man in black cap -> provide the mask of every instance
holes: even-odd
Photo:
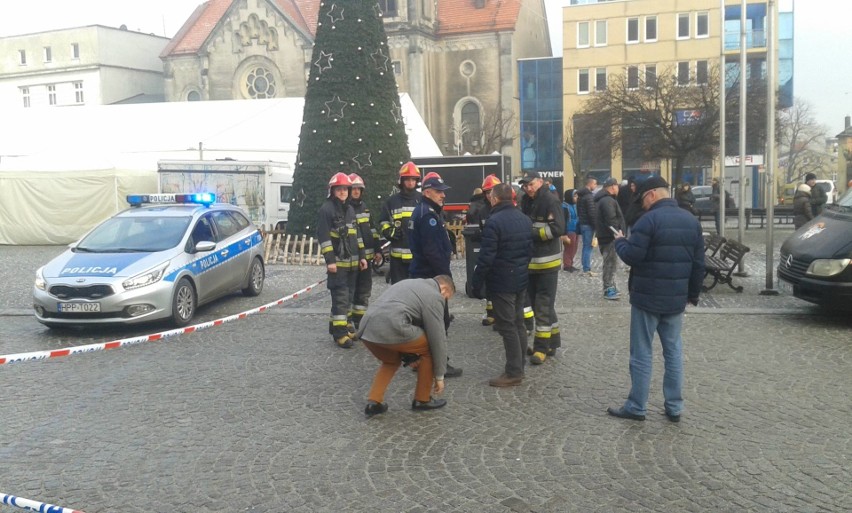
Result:
[[[821,214],[828,200],[827,193],[821,188],[816,185],[817,176],[813,173],[808,173],[805,177],[805,182],[811,189],[810,203],[814,217],[815,217]]]
[[[535,322],[535,331],[530,364],[543,364],[547,357],[555,355],[556,349],[562,345],[555,309],[555,298],[558,281],[558,272],[562,264],[562,248],[561,237],[565,232],[565,220],[560,201],[544,186],[544,181],[537,172],[526,172],[519,182],[525,193],[521,201],[521,210],[532,220],[533,252],[529,267],[529,282],[527,294],[534,312]]]
[[[416,205],[408,223],[407,238],[412,257],[409,272],[410,278],[433,278],[440,275],[451,276],[450,264],[453,248],[441,214],[447,191],[449,187],[436,172],[432,177],[425,179],[422,185],[422,201]],[[446,377],[455,377],[461,375],[463,369],[450,366],[448,362]],[[449,328],[450,316],[447,304],[445,302],[445,328]]]
[[[596,211],[597,215],[595,232],[599,245],[599,249],[603,259],[602,270],[603,296],[608,300],[616,300],[621,297],[615,282],[615,272],[617,267],[618,257],[613,246],[614,232],[624,232],[626,228],[624,217],[616,198],[619,192],[619,184],[617,180],[611,177],[605,181],[601,190],[595,195]]]
[[[631,268],[629,283],[631,310],[630,335],[630,365],[631,389],[624,406],[606,409],[609,414],[616,417],[640,421],[645,420],[651,377],[653,355],[652,348],[654,333],[658,333],[662,344],[665,369],[663,383],[666,417],[673,422],[679,422],[683,407],[682,388],[683,382],[682,329],[683,315],[687,302],[697,306],[704,274],[704,245],[701,226],[694,215],[678,207],[677,202],[671,198],[668,183],[660,177],[654,175],[642,183],[638,190],[645,213],[634,225],[628,238],[620,232],[615,235],[615,248],[618,255]]]

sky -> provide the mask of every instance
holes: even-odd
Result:
[[[848,0],[779,0],[794,1],[794,96],[809,103],[815,120],[826,127],[829,137],[844,130],[844,117],[852,114],[852,70],[844,47],[848,37],[848,23],[852,16],[852,3]],[[132,30],[172,37],[202,0],[0,0],[0,37],[95,24],[118,27],[123,24]],[[554,55],[561,55],[561,6],[569,4],[569,0],[543,0],[546,7]],[[540,0],[521,0],[525,3]]]

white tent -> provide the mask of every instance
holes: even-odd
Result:
[[[95,224],[125,207],[124,198],[129,192],[157,192],[157,161],[164,159],[211,159],[227,158],[258,161],[270,160],[295,163],[304,104],[303,97],[264,100],[187,102],[31,109],[4,112],[4,121],[0,125],[0,244],[61,244],[74,241]],[[438,156],[441,152],[407,94],[402,94],[400,100],[412,156]]]

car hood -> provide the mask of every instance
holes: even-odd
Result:
[[[130,277],[149,269],[168,260],[168,252],[98,253],[76,253],[71,250],[67,250],[44,266],[42,273],[46,279],[92,277]]]
[[[797,258],[806,261],[811,261],[815,259],[838,258],[847,258],[852,257],[852,215],[827,212],[800,228],[787,239],[782,246],[781,251],[793,255]]]

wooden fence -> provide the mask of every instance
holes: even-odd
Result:
[[[313,265],[324,265],[324,260],[319,251],[319,243],[313,236],[288,234],[283,230],[268,230],[263,226],[261,230],[264,237],[264,261],[268,264]],[[456,245],[456,252],[452,258],[461,259],[465,258],[465,246],[463,237],[461,232],[464,226],[462,222],[448,222],[445,227],[455,235]]]

